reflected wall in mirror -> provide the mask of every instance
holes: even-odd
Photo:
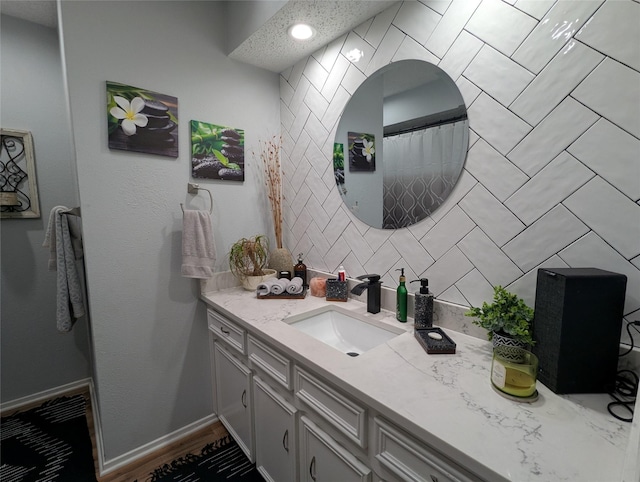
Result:
[[[392,229],[407,227],[427,217],[441,205],[453,189],[461,173],[467,155],[469,136],[467,113],[462,96],[454,81],[439,67],[421,60],[403,60],[389,64],[377,71],[364,81],[347,103],[337,128],[333,156],[335,178],[342,198],[348,208],[358,219],[375,228]],[[365,160],[375,154],[375,164],[369,169],[353,169],[348,159],[358,158]],[[348,133],[367,133],[372,142],[353,142],[354,136]]]

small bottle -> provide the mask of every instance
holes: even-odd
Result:
[[[416,329],[429,328],[433,326],[433,318],[434,298],[433,294],[429,292],[428,285],[428,278],[420,278],[422,279],[410,281],[411,283],[419,281],[421,285],[419,292],[415,293],[414,318],[414,324]]]
[[[406,279],[404,275],[404,268],[395,270],[397,271],[401,271],[401,274],[399,278],[399,285],[397,289],[396,317],[398,321],[403,322],[407,322],[407,298],[408,292],[406,286]]]
[[[346,281],[346,272],[343,266],[341,265],[338,270],[338,280],[341,281]]]
[[[303,263],[302,252],[298,256],[298,263],[294,267],[294,277],[300,277],[303,281],[303,286],[308,288],[307,279],[307,266]]]

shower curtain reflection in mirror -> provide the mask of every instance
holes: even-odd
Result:
[[[468,145],[468,119],[391,136],[384,138],[383,189],[383,229],[395,229],[409,226],[425,218],[445,200],[454,187],[462,168],[466,156],[462,149]]]

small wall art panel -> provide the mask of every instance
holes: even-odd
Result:
[[[244,130],[240,129],[216,125],[194,120],[191,120],[191,126],[192,174],[195,179],[213,179],[237,181],[244,181],[245,163]]]
[[[26,131],[7,129],[0,129],[1,139],[0,166],[0,218],[39,218],[40,214],[36,176],[33,138],[30,132]]]

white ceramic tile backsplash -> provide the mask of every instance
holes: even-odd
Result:
[[[640,43],[640,4],[631,0],[625,1],[606,2],[594,15],[586,25],[576,34],[575,38],[599,51],[636,70],[640,70],[640,54],[637,47]]]
[[[585,78],[604,57],[596,51],[572,40],[563,50],[556,55],[553,59],[542,71],[525,89],[509,108],[532,125],[536,125],[558,105],[576,86],[580,82]]]
[[[468,31],[504,54],[510,56],[536,26],[538,22],[533,18],[519,10],[499,0],[484,0],[464,28]]]
[[[588,167],[615,186],[631,199],[640,199],[640,165],[638,161],[640,153],[640,140],[614,125],[605,119],[601,119],[594,125],[566,150],[576,157]]]
[[[503,105],[507,106],[513,102],[520,93],[524,90],[534,77],[534,75],[507,57],[491,47],[485,45],[463,73],[465,77]]]
[[[603,2],[603,0],[562,1],[555,2],[553,7],[547,12],[543,18],[514,54],[513,59],[534,73],[539,73],[544,67],[573,37]]]
[[[471,105],[468,109],[468,113],[470,124],[476,133],[501,153],[505,154],[512,150],[532,129],[529,125],[492,98],[483,92]]]
[[[421,2],[403,2],[393,22],[399,29],[416,40],[420,44],[424,45],[427,41],[440,21],[441,15]]]
[[[410,276],[429,278],[431,288],[441,300],[468,305],[491,299],[491,284],[503,284],[534,304],[537,268],[592,266],[624,274],[629,278],[625,313],[629,316],[640,308],[640,87],[638,30],[639,3],[626,0],[546,1],[455,0],[451,2],[407,2],[396,5],[284,72],[281,83],[285,207],[285,245],[294,253],[303,252],[308,266],[333,273],[343,264],[352,278],[371,269],[380,270],[385,285],[395,287],[398,268],[405,267]],[[428,218],[410,228],[394,231],[372,229],[355,219],[345,208],[334,184],[331,157],[335,129],[344,105],[374,66],[406,58],[424,59],[439,65],[456,81],[468,106],[471,132],[468,158],[460,180],[445,203]],[[356,45],[365,51],[365,60],[353,65],[344,55]]]
[[[572,96],[596,112],[635,136],[640,138],[640,117],[638,107],[640,103],[640,73],[614,60],[607,58],[572,92]]]
[[[597,120],[598,116],[578,102],[569,97],[562,101],[541,123],[537,125],[525,139],[506,156],[526,173],[532,176],[538,172],[591,126]]]
[[[498,199],[503,202],[524,184],[529,180],[529,177],[502,155],[495,150],[485,140],[479,139],[468,152],[465,169],[470,173],[479,181]]]
[[[566,152],[562,152],[559,156],[547,165],[541,171],[505,202],[506,206],[521,220],[528,225],[532,223],[567,197],[593,177],[594,173],[576,159]]]

